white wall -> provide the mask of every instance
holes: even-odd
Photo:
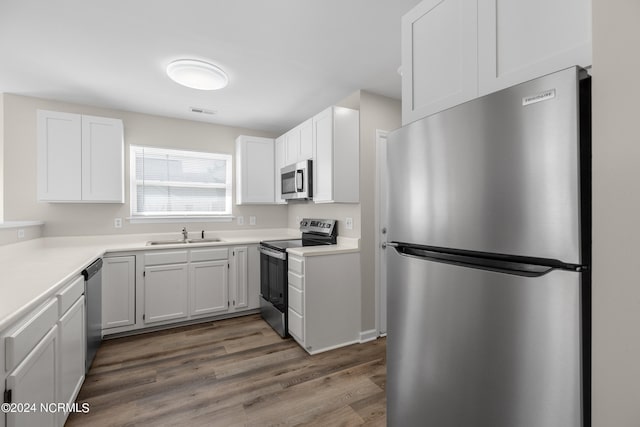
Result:
[[[361,219],[360,204],[345,204],[341,203],[321,204],[316,204],[312,202],[290,202],[288,213],[288,227],[296,229],[299,228],[299,221],[303,218],[317,218],[338,219],[338,235],[346,237],[361,237]],[[353,229],[348,231],[345,227],[345,219],[350,216],[353,220]]]
[[[361,90],[360,105],[360,207],[362,212],[361,219],[361,267],[362,289],[362,331],[375,330],[375,277],[376,255],[375,240],[377,231],[375,225],[375,212],[376,196],[375,192],[376,172],[376,130],[391,131],[401,126],[401,101],[378,95]]]
[[[640,98],[640,55],[637,50],[640,45],[640,2],[625,0],[593,0],[593,252],[593,427],[640,427],[640,162],[640,131],[638,125],[640,114],[638,102]]]
[[[263,206],[257,205],[233,206],[233,215],[244,215],[246,226],[237,226],[231,223],[130,224],[125,218],[122,229],[115,229],[113,225],[114,217],[126,218],[130,216],[129,193],[129,144],[190,149],[234,154],[234,140],[240,134],[272,137],[273,135],[251,130],[198,122],[79,105],[9,94],[4,94],[4,147],[5,165],[4,206],[5,220],[45,220],[44,236],[131,233],[160,232],[178,231],[184,225],[193,230],[237,229],[287,227],[287,206]],[[39,203],[36,199],[36,109],[44,109],[118,118],[123,120],[125,133],[126,204],[79,204]],[[257,216],[257,226],[249,226],[248,215]]]

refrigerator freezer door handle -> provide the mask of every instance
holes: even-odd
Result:
[[[541,276],[559,267],[551,265],[544,265],[521,262],[517,260],[498,259],[487,256],[472,256],[458,253],[442,252],[395,242],[390,242],[386,245],[394,247],[399,254],[431,261],[455,265],[463,267],[494,271],[510,274],[531,277],[536,277]]]

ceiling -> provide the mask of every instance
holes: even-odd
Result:
[[[282,133],[328,106],[361,89],[400,99],[400,20],[419,0],[117,0],[106,1],[68,0],[0,0],[0,92],[221,124]],[[216,91],[199,91],[177,85],[166,76],[165,69],[168,63],[181,57],[210,61],[229,73],[230,83],[226,88]],[[190,106],[215,111],[214,115],[197,114],[190,111]]]

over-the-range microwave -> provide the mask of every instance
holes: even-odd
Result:
[[[301,162],[300,162],[283,167],[280,171],[281,183],[281,194],[283,199],[310,199],[313,197],[312,184],[312,160],[306,160]]]

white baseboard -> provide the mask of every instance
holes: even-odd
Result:
[[[360,343],[363,343],[374,340],[378,338],[378,333],[376,329],[371,329],[373,330],[364,331],[360,332]]]

